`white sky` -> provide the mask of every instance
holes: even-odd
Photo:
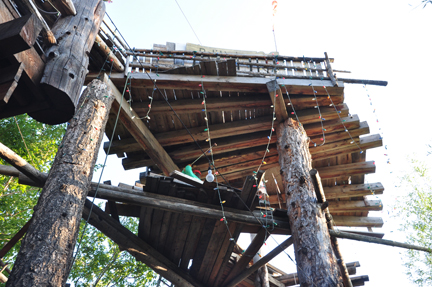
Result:
[[[384,133],[384,147],[367,151],[367,160],[376,160],[377,173],[366,177],[367,182],[383,182],[385,189],[383,197],[384,211],[369,215],[384,217],[385,223],[384,228],[373,231],[386,233],[385,239],[404,241],[403,234],[397,231],[398,221],[390,217],[396,196],[405,192],[395,188],[397,179],[406,164],[406,157],[414,152],[424,155],[425,146],[432,137],[428,131],[432,91],[427,86],[431,76],[432,58],[430,54],[432,41],[430,35],[432,5],[423,9],[419,6],[420,0],[348,1],[279,1],[275,24],[277,47],[280,54],[293,56],[322,57],[326,51],[335,61],[333,69],[348,70],[353,74],[339,74],[338,77],[384,80],[389,82],[387,87],[367,87],[374,106],[370,106],[366,92],[361,85],[346,85],[345,93],[346,101],[352,114],[358,114],[361,120],[367,120],[373,134],[378,133],[380,127]],[[204,46],[269,52],[275,50],[272,29],[272,0],[221,0],[217,1],[199,0],[177,0]],[[198,42],[174,0],[145,1],[131,0],[107,2],[107,11],[132,48],[151,48],[153,44]],[[358,275],[369,275],[370,280],[365,286],[415,286],[406,279],[401,258],[403,249],[373,244],[339,240],[345,262],[360,261],[361,266],[358,270]],[[131,184],[139,178],[140,169],[124,172],[116,156],[110,156],[103,180],[111,179],[114,184],[122,182]],[[295,266],[284,253],[271,263],[288,272],[295,272]],[[274,246],[269,238],[267,253]],[[378,116],[378,124],[372,111],[374,107]],[[99,162],[103,161],[104,153],[100,153]],[[291,246],[288,250],[293,258]],[[276,238],[281,243],[284,238]],[[386,164],[389,157],[391,164]]]

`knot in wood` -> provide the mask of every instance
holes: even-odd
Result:
[[[300,184],[304,184],[306,182],[306,178],[304,176],[300,176],[300,180],[299,178]]]

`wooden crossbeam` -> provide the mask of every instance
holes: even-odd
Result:
[[[348,216],[341,216],[333,215],[333,219],[335,223],[336,226],[357,227],[382,227],[384,223],[382,218],[378,217],[370,217]]]
[[[232,280],[240,272],[244,270],[254,257],[260,249],[263,244],[266,237],[267,231],[265,228],[261,228],[260,230],[237,262],[231,270],[229,274],[224,281],[223,285],[226,284]]]
[[[376,167],[374,161],[369,161],[367,162],[363,162],[348,164],[333,166],[317,168],[322,179],[326,179],[333,178],[350,176],[355,175],[362,175],[366,174],[375,173]]]
[[[346,131],[341,131],[330,133],[326,133],[325,137],[326,143],[327,144],[346,139],[350,139],[350,135],[354,138],[358,137],[362,135],[369,134],[370,131],[367,122],[360,122],[359,127],[353,129],[349,128],[349,133],[345,132]],[[310,139],[309,147],[314,147],[314,143],[321,143],[321,141],[322,135],[315,136],[310,136],[311,141]]]
[[[219,219],[223,216],[218,206],[206,204],[179,198],[144,192],[136,191],[130,189],[111,186],[101,184],[97,194],[97,198],[132,204],[141,206],[145,206],[157,209],[174,212],[179,212],[185,214],[193,215],[215,219]],[[249,225],[260,225],[260,222],[249,212],[235,209],[225,208],[225,216],[228,221],[232,221]],[[289,232],[289,224],[286,219],[279,219],[275,217],[275,221],[277,224],[277,229],[285,229],[287,235]],[[95,196],[95,188],[93,185],[89,192],[88,196]],[[119,216],[121,211],[118,208]]]
[[[293,239],[291,236],[282,243],[276,247],[266,255],[263,257],[251,267],[247,269],[242,272],[228,283],[223,286],[228,287],[233,287],[235,286],[257,270],[265,264],[267,263],[288,247],[293,244]]]
[[[378,134],[364,137],[360,139],[356,138],[352,139],[351,138],[346,140],[330,143],[310,149],[311,154],[313,160],[319,160],[331,158],[336,156],[340,156],[346,154],[360,151],[360,149],[365,152],[365,150],[382,146],[382,137]]]
[[[363,196],[367,195],[376,194],[383,194],[384,188],[382,184],[378,182],[379,183],[356,184],[347,185],[343,185],[331,187],[325,187],[324,189],[326,198],[329,199],[343,198]]]
[[[207,76],[203,77],[199,75],[194,75],[143,73],[132,73],[131,78],[135,85],[145,88],[153,89],[154,85],[154,80],[157,80],[157,85],[159,89],[171,89],[198,90],[199,85],[203,84],[206,91],[232,91],[241,92],[264,93],[268,92],[266,85],[268,78],[254,78],[226,76]],[[330,95],[340,96],[343,92],[344,87],[343,82],[338,82],[339,87],[334,87],[330,80],[292,79],[278,79],[279,85],[285,85],[290,94],[307,94],[311,93],[311,89],[310,84],[316,87],[317,95],[327,95],[326,89],[322,88],[325,85]],[[120,87],[124,86],[126,79],[122,73],[112,73],[110,77],[114,84]],[[97,74],[88,74],[85,81],[90,81],[97,77]]]
[[[208,112],[214,112],[229,111],[239,109],[251,109],[256,108],[269,107],[272,103],[267,94],[249,94],[244,96],[240,95],[235,97],[212,98],[210,97],[206,99],[206,108]],[[189,113],[194,111],[201,112],[202,108],[202,100],[198,98],[194,99],[178,99],[170,103],[172,107],[178,114]],[[297,111],[316,107],[316,100],[312,101],[312,96],[300,95],[290,95],[292,104]],[[153,100],[151,108],[152,112],[160,114],[167,113],[171,114],[172,112],[171,108],[167,105],[165,101],[159,101]],[[141,102],[133,102],[132,107],[137,114],[141,116],[145,116],[149,108],[147,103]],[[332,103],[327,96],[317,96],[318,104],[322,107],[328,106]],[[332,96],[332,100],[335,105],[339,105],[343,104],[343,96]],[[289,104],[289,99],[284,99],[285,105]],[[132,92],[135,89],[142,89],[132,87]]]
[[[210,133],[213,140],[215,139],[238,135],[270,130],[271,126],[271,117],[266,116],[252,119],[236,121],[212,125],[210,125]],[[195,140],[202,141],[207,139],[208,135],[205,130],[206,126],[189,128],[189,132],[183,129],[181,130],[158,133],[154,135],[160,144],[164,147],[194,142],[189,133],[190,132],[193,136]],[[297,112],[300,122],[306,125],[305,127],[311,134],[316,133],[316,127],[308,124],[320,122],[319,115],[316,109],[310,109]],[[119,152],[133,152],[141,149],[138,143],[132,139],[124,139],[126,140],[114,141],[109,154],[115,154]],[[328,121],[324,124],[329,130],[336,130],[341,125],[338,121],[338,115],[333,108],[326,107],[321,109],[322,117],[333,121]],[[352,128],[352,124],[359,120],[357,117],[349,118],[344,118],[348,116],[349,110],[345,103],[336,107],[341,112],[339,115],[347,122],[347,128]],[[103,146],[106,152],[109,144],[107,141]]]
[[[128,104],[126,100],[108,77],[108,75],[104,74],[104,81],[111,89],[115,98],[112,108],[116,114],[121,107],[119,118],[134,138],[150,157],[155,162],[165,175],[168,175],[175,170],[179,170],[179,169],[170,157],[141,120],[139,120],[136,114],[128,108]]]

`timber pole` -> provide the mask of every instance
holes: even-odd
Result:
[[[287,212],[294,242],[295,255],[297,264],[297,271],[301,287],[317,286],[328,287],[343,286],[338,266],[336,257],[333,251],[327,226],[324,215],[318,205],[312,181],[309,172],[311,169],[311,156],[309,150],[309,141],[303,127],[297,122],[290,118],[279,125],[277,132],[278,141],[277,147],[279,155],[279,160],[286,198]]]
[[[101,143],[112,102],[114,98],[108,87],[102,81],[96,80],[91,82],[81,97],[77,110],[66,132],[53,163],[51,170],[34,211],[32,221],[24,238],[11,275],[6,286],[22,287],[27,286],[64,286],[71,268],[72,258],[86,197],[90,187],[94,166]]]

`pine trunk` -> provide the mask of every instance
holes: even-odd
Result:
[[[317,287],[342,286],[341,276],[337,265],[337,261],[332,248],[329,234],[324,215],[317,203],[317,199],[309,173],[311,169],[311,157],[309,151],[309,140],[302,126],[291,119],[280,124],[277,132],[279,160],[286,198],[287,210],[293,237],[298,274],[300,286],[305,287],[313,286]]]
[[[81,98],[75,115],[69,125],[58,151],[46,182],[34,211],[33,218],[22,244],[10,277],[6,286],[22,287],[33,286],[64,286],[70,271],[73,252],[78,234],[80,221],[86,197],[89,190],[94,167],[113,99],[112,93],[104,83],[95,79],[84,92]]]

